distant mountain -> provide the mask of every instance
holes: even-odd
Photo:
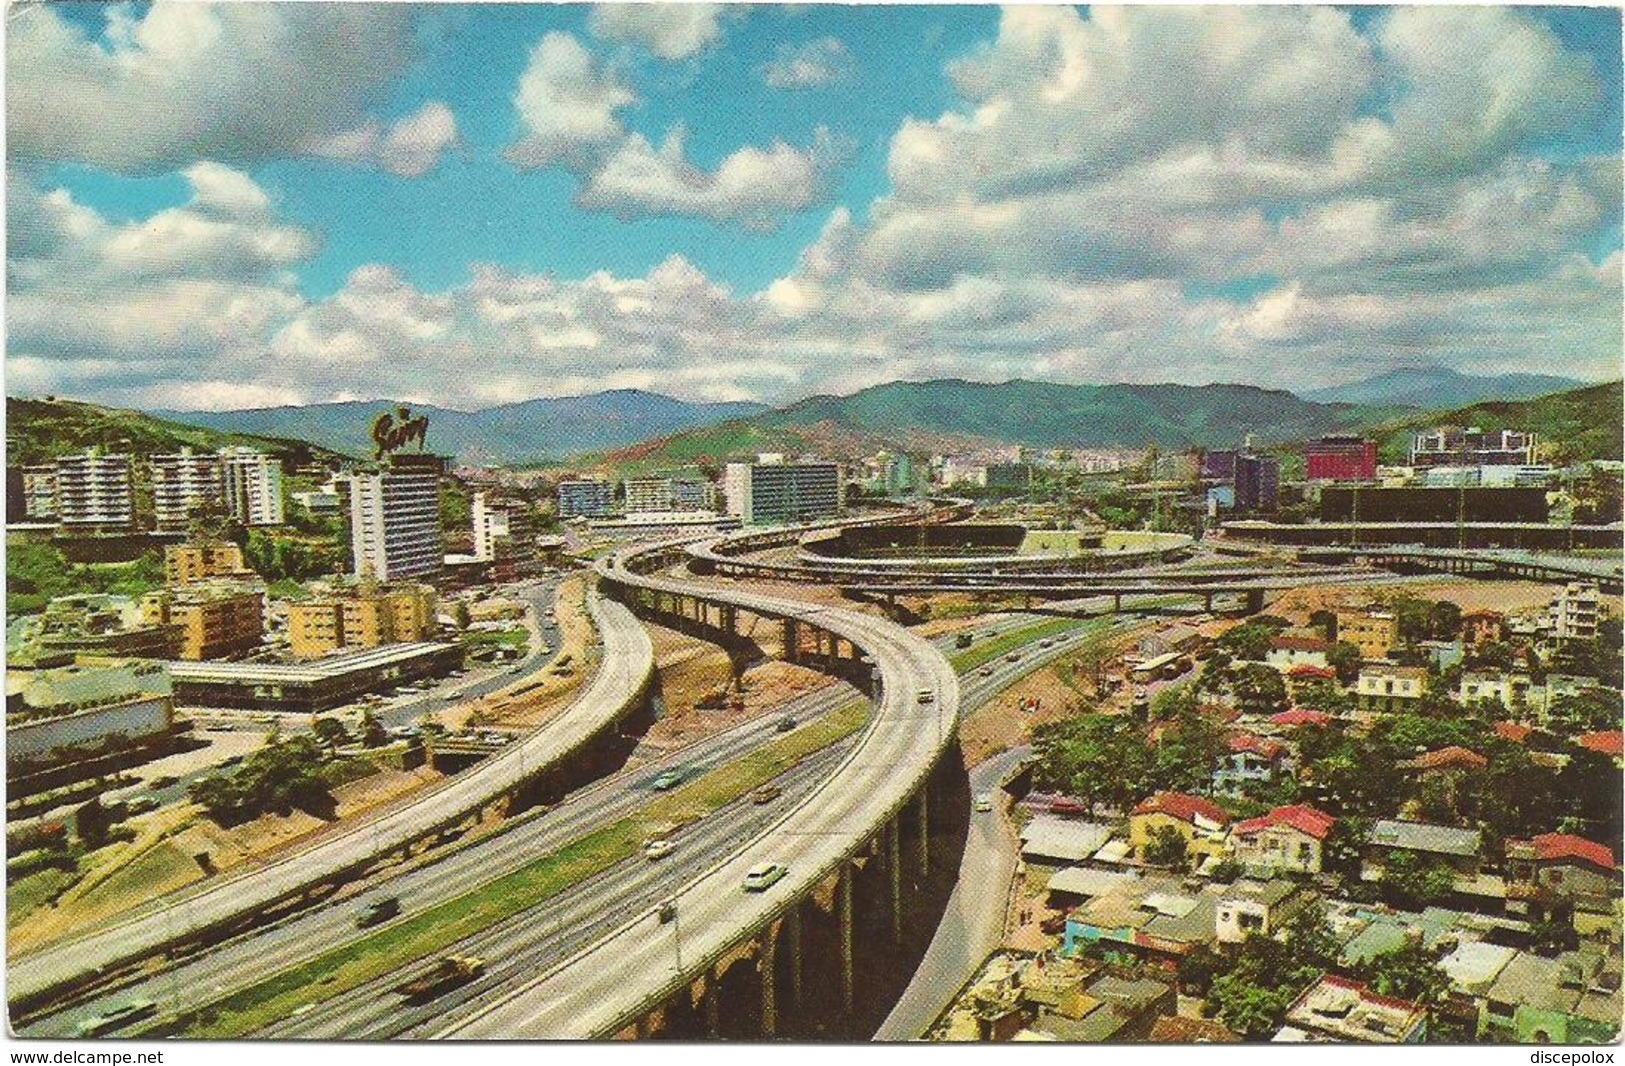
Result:
[[[331,462],[344,458],[343,454],[298,439],[222,430],[183,424],[143,413],[66,400],[6,398],[7,465],[15,466],[39,463],[92,446],[142,457],[192,448],[196,451],[213,451],[226,446],[248,446],[281,458],[286,468],[309,465],[312,461]]]
[[[1373,427],[1370,434],[1379,440],[1379,452],[1384,461],[1399,463],[1406,459],[1413,433],[1443,425],[1477,426],[1487,430],[1511,429],[1535,432],[1543,458],[1558,465],[1588,460],[1620,460],[1625,449],[1625,387],[1618,381],[1518,401],[1486,402],[1455,409],[1401,417]]]
[[[295,436],[361,455],[370,452],[369,428],[378,413],[404,405],[429,418],[427,449],[469,463],[523,464],[544,462],[577,453],[604,451],[760,412],[766,407],[748,402],[692,403],[638,390],[618,390],[578,397],[532,400],[473,411],[466,411],[388,400],[363,401],[225,411],[153,412],[161,416],[222,430]]]
[[[1241,385],[1069,385],[1018,380],[995,384],[939,380],[919,383],[891,382],[845,396],[818,396],[773,411],[625,449],[602,459],[609,466],[659,467],[698,461],[716,463],[762,451],[814,451],[833,458],[854,458],[882,447],[913,452],[957,450],[996,443],[1037,447],[1234,447],[1252,433],[1260,443],[1294,440],[1321,433],[1353,429],[1398,414],[1394,410],[1310,403],[1288,392]]]
[[[1509,374],[1490,376],[1468,376],[1444,367],[1422,368],[1413,367],[1396,369],[1359,382],[1300,392],[1302,399],[1317,403],[1342,403],[1384,406],[1407,406],[1433,410],[1466,406],[1484,401],[1513,401],[1531,398],[1583,387],[1586,383],[1575,379],[1535,374]]]

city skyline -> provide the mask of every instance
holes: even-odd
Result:
[[[208,409],[386,396],[466,408],[633,386],[693,400],[750,399],[776,404],[894,379],[1239,382],[1303,389],[1420,364],[1485,375],[1531,368],[1593,381],[1618,376],[1620,351],[1619,12],[1581,9],[1301,8],[1106,9],[412,6],[64,5],[23,10],[10,24],[10,390],[133,406]]]

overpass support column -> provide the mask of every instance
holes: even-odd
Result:
[[[731,606],[726,605],[721,608],[721,628],[730,635],[737,633],[737,609]]]
[[[799,659],[799,628],[795,619],[787,618],[783,624],[783,653],[785,661],[795,664]]]
[[[790,979],[789,1002],[792,1007],[799,1007],[802,1000],[802,973],[803,969],[802,928],[802,904],[797,904],[790,909],[784,920],[784,930],[790,965]]]
[[[919,865],[922,876],[929,873],[929,813],[928,784],[922,784],[918,794],[918,814],[919,832],[918,837]]]
[[[1211,614],[1213,610],[1214,597],[1212,593],[1210,592],[1204,596],[1205,612]]]
[[[1122,593],[1114,593],[1113,598],[1114,612],[1120,613],[1122,609]]]
[[[709,1038],[716,1039],[720,1034],[720,993],[717,987],[717,980],[709,967],[703,979],[702,994],[702,1006],[706,1031]]]
[[[892,932],[894,942],[900,943],[902,939],[901,847],[901,822],[895,815],[888,823],[884,830],[887,848],[886,864],[889,878]]]
[[[776,939],[774,926],[770,923],[762,935],[759,961],[762,996],[761,1026],[763,1035],[769,1037],[776,1035],[777,1021],[776,982]]]
[[[843,1008],[850,1014],[854,1001],[853,930],[853,879],[850,863],[843,863],[838,877],[837,900],[840,952],[840,983]]]

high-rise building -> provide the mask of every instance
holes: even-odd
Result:
[[[281,461],[248,448],[227,448],[219,453],[222,481],[226,505],[231,514],[248,526],[280,526],[286,521],[282,494],[283,476]]]
[[[1353,481],[1370,481],[1376,478],[1377,458],[1377,443],[1355,436],[1327,436],[1314,440],[1306,441],[1303,447],[1306,463],[1306,477],[1310,480]]]
[[[51,521],[58,517],[57,471],[55,465],[34,465],[22,467],[21,474],[22,516],[29,521]]]
[[[1478,427],[1442,427],[1432,432],[1415,435],[1411,451],[1411,466],[1418,468],[1437,466],[1461,466],[1532,465],[1537,438],[1535,434],[1511,430],[1485,431]]]
[[[1215,480],[1223,482],[1231,482],[1235,478],[1237,458],[1239,454],[1236,450],[1209,450],[1202,453],[1198,476],[1203,480]]]
[[[380,469],[353,474],[349,480],[354,571],[357,576],[389,581],[434,574],[441,569],[444,557],[439,501],[439,483],[444,461],[438,456],[423,454],[401,454],[390,457]]]
[[[68,530],[127,530],[134,525],[134,514],[130,456],[122,454],[103,454],[93,449],[85,452],[61,457],[56,461],[56,482],[58,511],[61,524]]]
[[[668,512],[674,510],[675,497],[673,479],[667,478],[629,479],[624,482],[625,510],[629,513],[652,512]]]
[[[560,482],[557,487],[557,513],[560,520],[576,517],[598,518],[610,516],[614,505],[614,492],[612,482],[596,479],[574,479]]]
[[[699,511],[714,511],[716,507],[716,489],[710,482],[694,478],[675,478],[671,480],[672,509],[680,512]]]
[[[153,505],[157,529],[162,532],[176,532],[185,530],[196,505],[207,502],[224,502],[220,458],[215,454],[195,453],[189,448],[183,448],[179,453],[155,454],[149,458],[153,489]]]
[[[1276,457],[1245,454],[1236,455],[1234,466],[1235,505],[1238,512],[1272,512],[1277,509],[1279,497],[1279,461]]]
[[[844,508],[844,480],[840,465],[832,462],[803,461],[788,463],[729,464],[724,477],[730,513],[738,514],[746,525],[788,524],[835,516]]]
[[[473,495],[471,506],[472,529],[475,559],[490,561],[496,559],[498,540],[510,537],[510,516],[507,510],[494,507],[487,502],[487,493],[480,492]]]

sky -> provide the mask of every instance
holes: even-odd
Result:
[[[1621,370],[1621,26],[1617,8],[1065,7],[158,3],[29,6],[6,20],[7,392],[165,409],[222,409],[385,397],[461,408],[636,387],[689,399],[781,402],[895,380],[1240,383],[1304,390],[1414,365],[1615,379]]]

